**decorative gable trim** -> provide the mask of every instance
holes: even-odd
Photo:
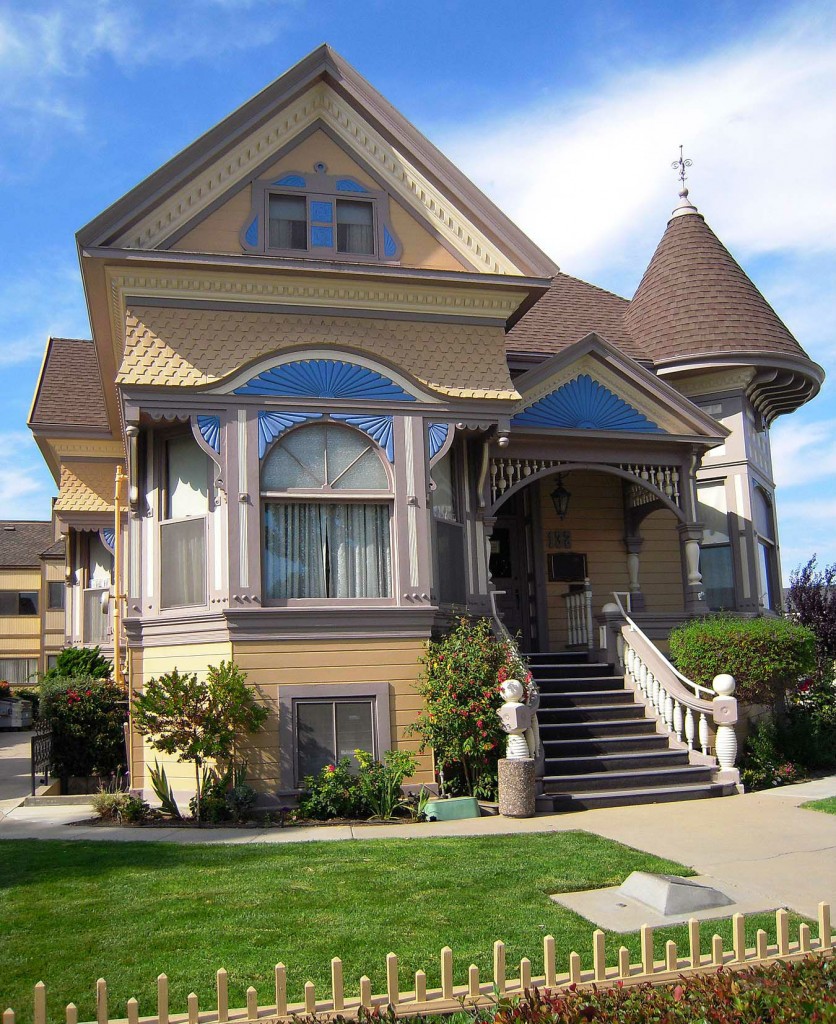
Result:
[[[166,201],[118,237],[114,244],[119,247],[152,249],[160,246],[224,193],[233,190],[258,173],[266,157],[289,142],[318,120],[332,129],[351,151],[373,167],[389,189],[434,226],[443,239],[473,267],[484,272],[519,275],[523,272],[400,152],[396,152],[357,110],[321,81],[264,124],[259,131],[249,136],[203,169],[201,173],[171,195]]]
[[[561,386],[514,416],[511,422],[511,426],[535,426],[568,429],[610,430],[649,433],[665,433],[660,427],[646,416],[587,374],[583,374]]]
[[[218,455],[220,452],[220,416],[198,415],[196,418],[197,428],[206,445]]]
[[[252,378],[245,384],[234,389],[233,394],[318,399],[397,401],[413,402],[417,400],[391,379],[365,366],[340,360],[326,359],[305,359],[282,363],[262,372]]]
[[[430,464],[434,461],[449,448],[448,440],[451,444],[454,432],[450,428],[450,424],[446,423],[431,422],[427,424],[427,440],[428,456]]]

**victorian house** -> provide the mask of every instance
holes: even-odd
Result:
[[[403,732],[416,713],[422,644],[459,609],[500,617],[527,652],[598,647],[603,608],[618,599],[659,643],[685,616],[718,608],[753,614],[778,609],[780,576],[769,444],[770,424],[815,396],[823,377],[710,228],[684,189],[632,302],[566,275],[339,55],[323,45],[84,227],[77,238],[93,340],[50,340],[30,423],[59,486],[55,512],[66,540],[67,641],[112,645],[115,467],[128,474],[120,532],[126,674],[133,690],[158,673],[235,659],[273,714],[249,751],[250,773],[263,792],[286,800],[307,773],[358,747],[416,746]],[[140,738],[132,737],[133,785],[141,787],[148,759]],[[433,779],[427,754],[415,781]]]

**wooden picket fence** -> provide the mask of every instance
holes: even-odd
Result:
[[[453,949],[444,946],[440,954],[441,988],[428,989],[426,972],[416,971],[412,989],[401,992],[398,957],[392,952],[386,958],[387,993],[373,996],[369,977],[361,976],[357,996],[346,996],[342,962],[338,957],[331,960],[331,990],[328,998],[318,998],[313,982],[304,984],[304,1002],[290,1004],[287,997],[287,969],[283,963],[275,964],[273,1001],[267,1006],[259,1005],[256,988],[247,988],[245,1009],[229,1010],[227,970],[216,971],[217,1005],[201,1011],[196,993],[188,994],[186,1013],[171,1013],[169,1005],[169,986],[166,974],[157,977],[157,1005],[155,1014],[141,1017],[137,999],[128,999],[125,1018],[111,1018],[106,980],[96,982],[96,1024],[226,1024],[259,1020],[259,1024],[274,1024],[298,1016],[312,1016],[356,1018],[361,1010],[391,1006],[398,1015],[424,1013],[445,1014],[467,1007],[493,1005],[498,998],[519,996],[534,988],[559,989],[566,986],[659,983],[728,966],[736,968],[796,959],[810,955],[833,956],[834,945],[829,904],[822,902],[818,908],[818,936],[813,939],[809,925],[800,923],[797,941],[790,942],[788,911],[776,911],[776,944],[769,944],[766,930],[758,929],[755,947],[746,947],[744,914],[732,915],[732,950],[725,950],[721,936],[714,934],[709,955],[701,954],[701,924],[693,918],[688,922],[689,956],[681,958],[675,942],[666,942],[664,960],[654,960],[654,929],[646,924],[640,930],[641,963],[631,964],[628,948],[621,947],[616,965],[606,964],[605,933],[597,929],[592,936],[593,970],[581,970],[581,956],[574,951],[569,954],[567,972],[558,975],[555,938],[547,935],[543,941],[544,976],[533,977],[531,960],[522,958],[517,979],[507,978],[505,944],[499,940],[493,944],[493,979],[484,982],[476,965],[469,966],[466,984],[454,984]],[[47,988],[41,981],[34,986],[33,1024],[47,1024]],[[65,1024],[78,1024],[78,1008],[71,1002],[65,1010]],[[3,1024],[15,1024],[15,1011],[9,1007],[3,1014]]]

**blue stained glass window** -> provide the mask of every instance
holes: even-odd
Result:
[[[314,222],[329,224],[333,222],[333,203],[326,201],[314,201],[310,202],[311,220]]]
[[[333,227],[315,226],[311,226],[311,245],[317,247],[333,247]]]

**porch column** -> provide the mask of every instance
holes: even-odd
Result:
[[[640,554],[643,544],[643,538],[636,536],[627,536],[625,539],[626,557],[628,577],[628,589],[630,594],[631,606],[634,611],[644,611],[644,600],[639,579],[640,567]]]
[[[703,534],[703,525],[696,523],[681,523],[678,527],[682,552],[682,560],[685,577],[685,611],[690,614],[699,614],[707,611],[702,588],[702,576],[699,569],[700,545]]]

